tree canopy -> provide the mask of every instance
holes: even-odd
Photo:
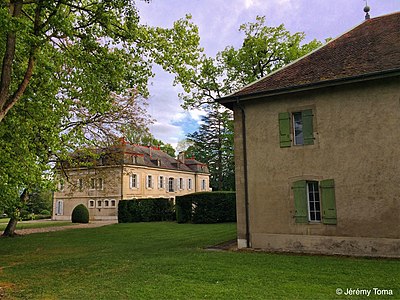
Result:
[[[89,145],[99,141],[110,142],[128,127],[140,131],[146,131],[150,120],[143,105],[148,94],[147,83],[152,74],[152,64],[157,63],[167,69],[185,65],[198,58],[199,46],[198,30],[190,21],[190,16],[175,22],[172,28],[161,28],[142,25],[133,0],[96,1],[92,0],[10,0],[0,2],[0,142],[0,204],[12,218],[17,217],[29,194],[29,189],[52,183],[54,178],[52,161],[83,145]]]

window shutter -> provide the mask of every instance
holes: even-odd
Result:
[[[303,129],[304,146],[305,145],[310,145],[314,144],[313,125],[313,113],[311,109],[309,110],[302,111]]]
[[[140,176],[138,173],[136,176],[136,188],[140,189]]]
[[[129,176],[129,186],[131,190],[133,187],[133,176],[131,173]]]
[[[151,188],[154,189],[154,181],[156,177],[151,175],[150,174],[151,180]]]
[[[290,147],[291,145],[290,123],[290,114],[289,112],[285,112],[283,113],[279,113],[279,127],[280,143],[280,147],[282,148],[286,147]]]
[[[161,183],[162,177],[160,176],[158,176],[158,189],[162,188],[161,187]]]
[[[322,220],[324,224],[337,224],[336,204],[335,197],[334,180],[332,179],[328,179],[320,182],[321,196],[322,208],[323,212],[322,216],[323,220]]]
[[[308,223],[308,210],[306,181],[304,180],[300,180],[302,181],[297,181],[293,183],[292,187],[294,196],[295,212],[295,222],[298,223]]]

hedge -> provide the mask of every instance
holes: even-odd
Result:
[[[236,196],[235,192],[200,192],[176,197],[176,218],[178,223],[185,223],[189,222],[196,223],[211,223],[232,222],[236,222]]]
[[[175,214],[173,208],[173,204],[171,200],[163,198],[154,198],[150,199],[145,199],[125,200],[119,201],[118,208],[118,222],[121,223],[142,222],[165,221],[171,221],[175,219]]]
[[[81,204],[79,204],[73,209],[71,219],[72,223],[89,223],[89,212],[85,205]]]

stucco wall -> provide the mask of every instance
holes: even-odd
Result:
[[[202,191],[209,191],[209,174],[178,171],[174,171],[163,169],[133,166],[118,166],[104,166],[88,169],[78,169],[66,170],[68,177],[64,179],[64,189],[54,193],[53,208],[53,220],[71,220],[71,215],[74,208],[80,204],[84,204],[89,210],[89,215],[91,220],[106,220],[117,219],[118,203],[120,199],[149,198],[156,198],[160,197],[171,198],[175,198],[175,196]],[[129,176],[133,173],[137,174],[139,179],[139,184],[137,188],[131,188]],[[103,183],[102,189],[91,189],[91,179],[97,179],[101,178]],[[174,192],[168,192],[168,177],[173,177],[175,181],[175,188]],[[146,188],[146,175],[152,175],[154,183],[152,188]],[[164,188],[158,188],[159,175],[165,176],[166,180]],[[176,188],[176,181],[182,178],[184,182],[183,189]],[[57,213],[57,202],[62,200],[62,213]],[[188,179],[192,178],[192,188],[188,189]],[[205,180],[206,190],[202,189],[202,180]],[[79,179],[83,180],[83,187],[79,188]],[[104,205],[107,200],[108,206]],[[93,207],[89,204],[92,203]]]
[[[265,245],[264,235],[275,234],[383,238],[400,239],[400,133],[399,129],[400,113],[400,78],[394,78],[328,88],[248,102],[241,104],[245,108],[247,145],[250,232],[252,247]],[[335,179],[335,185],[337,216],[337,225],[309,224],[296,224],[294,218],[294,203],[291,183],[300,179],[312,180]],[[289,148],[280,148],[279,137],[278,113],[283,112],[309,109],[313,109],[315,144],[308,146],[293,146]],[[243,239],[244,223],[244,196],[243,171],[242,122],[240,109],[235,107],[235,153],[237,177],[238,225],[238,239]]]

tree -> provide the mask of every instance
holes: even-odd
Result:
[[[233,143],[233,125],[231,112],[226,110],[221,111],[219,106],[215,103],[215,107],[211,107],[207,109],[207,115],[202,117],[202,123],[198,131],[188,135],[188,140],[194,144],[188,148],[187,155],[194,156],[197,160],[207,163],[211,174],[210,183],[213,190],[235,190]]]
[[[157,62],[167,69],[171,66],[184,66],[198,57],[198,28],[190,23],[190,17],[177,21],[171,29],[156,28],[141,25],[133,0],[100,1],[82,0],[78,1],[66,0],[11,0],[0,3],[0,55],[1,59],[0,96],[0,204],[11,217],[10,224],[4,235],[13,235],[16,223],[31,190],[44,185],[54,185],[54,160],[62,158],[83,145],[93,145],[95,141],[110,142],[128,126],[136,126],[137,130],[147,130],[148,117],[141,113],[139,101],[148,95],[147,80],[152,75],[151,66]]]
[[[160,147],[160,150],[164,151],[164,152],[173,157],[175,157],[175,150],[172,145],[168,143],[164,143],[164,142],[155,138],[148,130],[146,131],[139,131],[134,128],[127,128],[127,129],[124,133],[124,135],[126,139],[129,143],[141,145],[153,146]]]
[[[239,31],[244,32],[244,40],[242,45],[239,49],[229,46],[217,54],[215,59],[202,55],[197,62],[179,73],[175,79],[176,83],[180,83],[185,90],[180,96],[183,101],[183,107],[187,109],[202,107],[206,107],[207,113],[199,130],[187,136],[194,143],[187,152],[192,152],[201,160],[209,163],[213,189],[231,189],[234,185],[233,134],[232,115],[219,105],[215,104],[217,99],[225,95],[229,94],[285,65],[322,45],[322,43],[314,40],[306,44],[301,44],[305,37],[304,33],[291,34],[283,25],[276,27],[269,27],[265,25],[265,17],[258,16],[255,22],[241,25]]]

